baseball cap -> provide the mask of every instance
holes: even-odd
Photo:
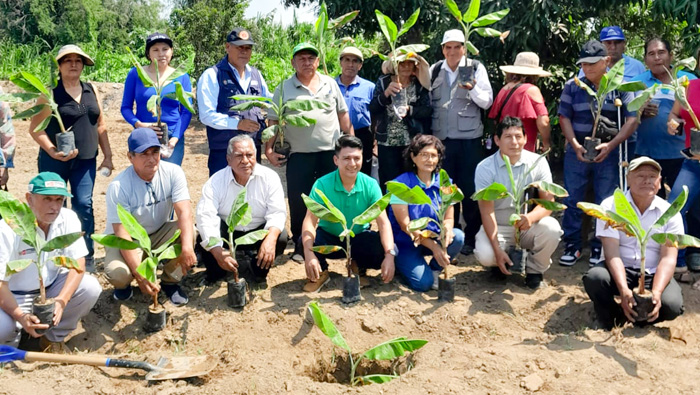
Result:
[[[607,56],[607,51],[602,43],[596,40],[590,40],[584,44],[580,51],[579,58],[575,65],[579,65],[582,63],[595,63]]]
[[[251,34],[249,30],[239,27],[237,27],[230,32],[227,37],[227,42],[237,46],[246,45],[255,45],[251,38]]]
[[[358,57],[363,63],[364,59],[362,53],[358,48],[351,46],[347,46],[349,47],[344,48],[340,54],[338,59],[342,59],[344,55],[352,55]]]
[[[56,61],[59,62],[65,56],[71,54],[77,54],[83,58],[83,63],[88,66],[94,66],[94,62],[92,58],[85,53],[79,46],[72,44],[68,44],[70,45],[65,45],[60,48],[56,57]]]
[[[153,45],[159,42],[165,43],[172,48],[173,46],[173,42],[171,38],[165,34],[160,32],[156,32],[151,34],[146,38],[145,53],[147,57],[150,49]]]
[[[626,40],[625,36],[622,30],[619,26],[609,26],[603,28],[600,33],[600,41],[621,40]]]
[[[446,44],[448,42],[457,42],[464,43],[465,39],[463,31],[458,29],[451,29],[453,30],[449,30],[444,33],[443,38],[441,44],[442,45]]]
[[[160,143],[154,130],[149,128],[135,128],[131,133],[128,138],[128,144],[129,152],[141,153],[152,147],[160,147]]]
[[[66,182],[59,175],[53,172],[42,172],[30,180],[28,187],[28,191],[33,194],[46,195],[57,195],[69,197],[73,197],[74,196],[67,191]]]
[[[303,42],[298,44],[293,48],[293,56],[297,54],[299,52],[304,50],[313,52],[317,57],[319,52],[318,49],[312,44],[307,42]]]
[[[655,167],[660,173],[662,169],[659,163],[652,159],[646,156],[642,156],[632,160],[629,164],[628,171],[629,173],[635,170],[644,165],[649,165]]]

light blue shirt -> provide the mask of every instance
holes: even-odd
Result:
[[[238,129],[239,119],[216,111],[218,101],[219,89],[216,72],[213,68],[208,68],[200,77],[197,86],[197,101],[200,121],[205,125],[215,129],[226,130],[234,130]],[[229,63],[229,67],[233,70],[234,75],[244,91],[247,91],[252,78],[252,68],[248,65],[245,66],[245,72],[242,79],[238,70]],[[272,98],[271,94],[262,75],[261,74],[262,88],[262,96]]]
[[[348,108],[349,116],[354,129],[365,128],[371,126],[371,121],[369,108],[369,104],[372,99],[374,93],[375,85],[369,81],[358,76],[357,75],[353,82],[347,87],[342,83],[339,75],[336,80]]]

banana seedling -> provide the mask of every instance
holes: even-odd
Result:
[[[316,41],[320,59],[325,74],[329,75],[326,63],[326,52],[325,33],[329,31],[334,31],[339,29],[347,24],[356,18],[360,11],[358,10],[352,11],[334,19],[329,19],[329,17],[325,1],[321,3],[319,14],[315,24]]]

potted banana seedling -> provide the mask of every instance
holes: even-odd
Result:
[[[334,31],[339,29],[347,24],[357,17],[360,11],[358,10],[352,11],[334,19],[329,19],[325,1],[321,3],[319,15],[315,23],[316,42],[319,53],[320,60],[325,74],[328,75],[328,70],[326,64],[326,56],[325,33],[329,31]]]
[[[46,324],[52,328],[55,303],[54,299],[47,299],[43,275],[43,270],[49,259],[55,265],[78,271],[82,271],[77,261],[71,257],[57,256],[47,257],[52,251],[59,250],[69,246],[82,237],[82,231],[59,236],[47,241],[37,233],[37,220],[30,207],[26,204],[16,199],[8,192],[0,191],[0,215],[12,230],[21,238],[24,243],[33,248],[36,253],[36,259],[23,259],[7,262],[7,274],[10,275],[18,273],[26,269],[32,264],[36,266],[39,284],[39,296],[33,299],[32,314],[39,318],[41,324]],[[35,330],[38,334],[42,334],[47,330]]]
[[[443,253],[447,254],[447,237],[444,226],[447,211],[450,206],[463,200],[464,196],[461,190],[451,181],[447,172],[442,168],[439,173],[440,191],[439,199],[429,197],[421,187],[417,186],[410,188],[405,184],[394,181],[387,182],[387,191],[408,204],[415,205],[429,205],[435,217],[424,217],[411,220],[408,226],[409,231],[422,231],[421,237],[439,240]],[[443,276],[438,281],[438,300],[450,302],[454,301],[455,287],[455,279],[450,277],[446,266],[443,271]],[[436,234],[426,228],[430,222],[437,224],[440,234]],[[413,240],[417,245],[421,240]]]
[[[349,227],[347,220],[341,211],[332,204],[322,191],[316,189],[315,191],[323,201],[323,205],[319,203],[305,194],[302,194],[302,198],[306,206],[317,218],[331,222],[341,224],[344,230],[339,236],[340,240],[345,242],[345,248],[334,245],[315,246],[310,249],[315,252],[323,254],[331,254],[338,251],[344,251],[346,258],[346,262],[347,276],[344,280],[342,302],[347,304],[356,302],[361,300],[359,276],[352,272],[351,239],[356,236],[353,230],[354,226],[362,226],[368,224],[378,217],[388,206],[391,194],[387,194],[383,196],[369,207],[362,213],[353,219]]]
[[[635,310],[637,314],[636,321],[647,321],[649,313],[653,310],[654,306],[651,293],[645,289],[645,280],[646,248],[650,240],[662,245],[668,245],[680,249],[688,247],[700,247],[700,240],[690,235],[682,234],[661,233],[656,230],[666,225],[670,219],[680,212],[687,200],[688,188],[684,185],[681,193],[649,229],[644,228],[637,213],[621,190],[617,188],[614,194],[614,210],[606,210],[598,205],[581,201],[576,205],[586,214],[603,221],[609,226],[623,232],[628,236],[635,238],[640,248],[640,274],[638,286],[632,291],[636,303]]]
[[[593,99],[591,110],[594,114],[594,122],[591,136],[585,138],[583,147],[586,151],[583,156],[586,160],[592,161],[600,152],[595,148],[604,141],[610,141],[618,134],[620,125],[613,121],[602,115],[605,100],[608,95],[614,91],[629,92],[644,91],[647,87],[642,81],[627,82],[623,83],[624,71],[624,62],[618,62],[601,77],[597,91],[594,91],[592,87],[577,77],[574,78],[575,84],[583,89]],[[620,98],[614,98],[614,106],[619,109],[623,104]]]
[[[60,132],[56,136],[56,149],[64,155],[62,156],[67,156],[76,148],[74,134],[71,128],[66,129],[58,109],[58,104],[54,101],[52,89],[56,87],[58,82],[58,65],[55,59],[52,57],[51,70],[51,78],[52,82],[51,86],[47,86],[35,75],[26,71],[22,71],[10,77],[10,81],[23,91],[16,93],[7,93],[0,96],[0,101],[5,101],[11,103],[17,103],[35,101],[34,105],[27,109],[14,115],[15,119],[28,119],[38,114],[47,109],[50,109],[50,115],[45,118],[40,124],[36,126],[32,132],[37,132],[46,130],[52,118],[56,119]],[[38,103],[38,99],[42,99],[43,103]]]
[[[220,243],[224,243],[228,246],[231,258],[232,257],[242,264],[244,258],[243,255],[239,256],[236,253],[236,248],[242,245],[251,245],[265,238],[268,234],[268,230],[257,230],[246,234],[234,240],[233,235],[237,226],[246,226],[252,221],[252,209],[245,199],[247,189],[243,188],[234,200],[231,210],[225,222],[226,222],[228,233],[228,239],[213,237],[208,241],[208,247],[214,247]],[[227,297],[227,302],[230,307],[237,308],[241,308],[245,306],[247,302],[247,284],[244,278],[239,279],[238,270],[234,271],[234,278],[227,283],[228,296]],[[252,262],[248,262],[250,265],[255,264]]]
[[[279,98],[277,102],[270,98],[250,95],[238,95],[232,96],[232,99],[243,102],[231,107],[231,110],[238,111],[246,111],[254,107],[273,112],[278,115],[278,123],[263,129],[261,139],[264,143],[275,137],[274,151],[288,159],[291,151],[291,146],[285,139],[285,133],[287,126],[306,127],[316,124],[316,120],[304,114],[304,112],[319,109],[325,109],[330,108],[330,104],[316,99],[297,99],[289,100],[285,103],[283,100],[284,96],[283,83],[280,86],[280,91]]]
[[[471,196],[472,200],[494,201],[504,199],[511,199],[514,211],[510,216],[508,223],[512,226],[520,219],[521,215],[527,212],[528,205],[537,205],[551,211],[558,211],[566,209],[566,205],[553,201],[532,197],[534,195],[531,191],[535,189],[549,193],[556,197],[562,198],[568,196],[568,192],[558,184],[542,181],[528,182],[528,176],[536,167],[538,162],[548,155],[548,151],[539,156],[535,162],[525,171],[515,179],[509,157],[505,155],[502,156],[508,173],[510,183],[508,187],[500,183],[495,182],[488,186],[476,192]],[[520,274],[524,273],[526,254],[520,243],[521,233],[519,227],[515,231],[515,244],[509,247],[506,252],[513,264],[509,271]]]
[[[157,271],[159,261],[169,261],[163,269],[173,277],[181,277],[182,273],[179,263],[175,258],[179,257],[181,252],[181,245],[175,242],[182,232],[178,229],[171,238],[157,248],[153,248],[148,233],[128,211],[118,204],[117,211],[119,219],[132,240],[124,239],[112,234],[94,234],[90,237],[98,243],[106,247],[124,250],[132,250],[139,249],[144,253],[145,257],[137,268],[137,272],[153,284],[158,284]],[[145,332],[154,332],[162,330],[166,324],[166,311],[158,301],[158,296],[156,292],[153,296],[153,305],[149,306],[144,327]]]
[[[680,78],[674,78],[669,70],[665,69],[671,76],[671,82],[670,87],[673,87],[675,98],[689,114],[693,122],[693,126],[690,130],[690,151],[693,156],[700,156],[700,123],[688,101],[686,90],[689,84],[688,76],[684,76]],[[696,59],[691,57],[682,60],[676,65],[676,69],[686,68],[689,70],[694,70],[696,66]],[[668,87],[667,85],[663,85],[662,88]]]
[[[471,0],[466,11],[463,14],[454,0],[445,0],[445,5],[461,26],[464,34],[466,53],[466,58],[470,54],[475,56],[479,54],[479,50],[476,47],[469,39],[471,33],[475,33],[483,37],[499,37],[502,43],[511,31],[502,32],[493,28],[487,27],[503,19],[510,11],[508,8],[484,15],[479,18],[481,0]],[[474,76],[474,67],[460,66],[458,76],[458,83],[467,89],[471,89],[475,83]]]
[[[156,93],[150,97],[147,103],[147,108],[157,119],[157,127],[161,130],[162,134],[160,138],[161,148],[161,154],[167,157],[171,154],[168,149],[169,137],[169,133],[167,124],[161,122],[161,103],[164,98],[172,99],[178,102],[194,115],[196,112],[191,102],[193,94],[184,90],[181,83],[175,80],[186,73],[190,63],[189,59],[178,65],[172,73],[162,81],[160,75],[159,68],[155,66],[156,78],[154,82],[132,52],[129,47],[126,47],[127,53],[143,85],[147,88],[153,87]],[[164,89],[173,82],[175,87],[175,91],[163,96]]]

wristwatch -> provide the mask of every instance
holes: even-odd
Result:
[[[385,255],[389,254],[395,257],[397,256],[397,248],[395,245],[392,249],[385,251]]]

